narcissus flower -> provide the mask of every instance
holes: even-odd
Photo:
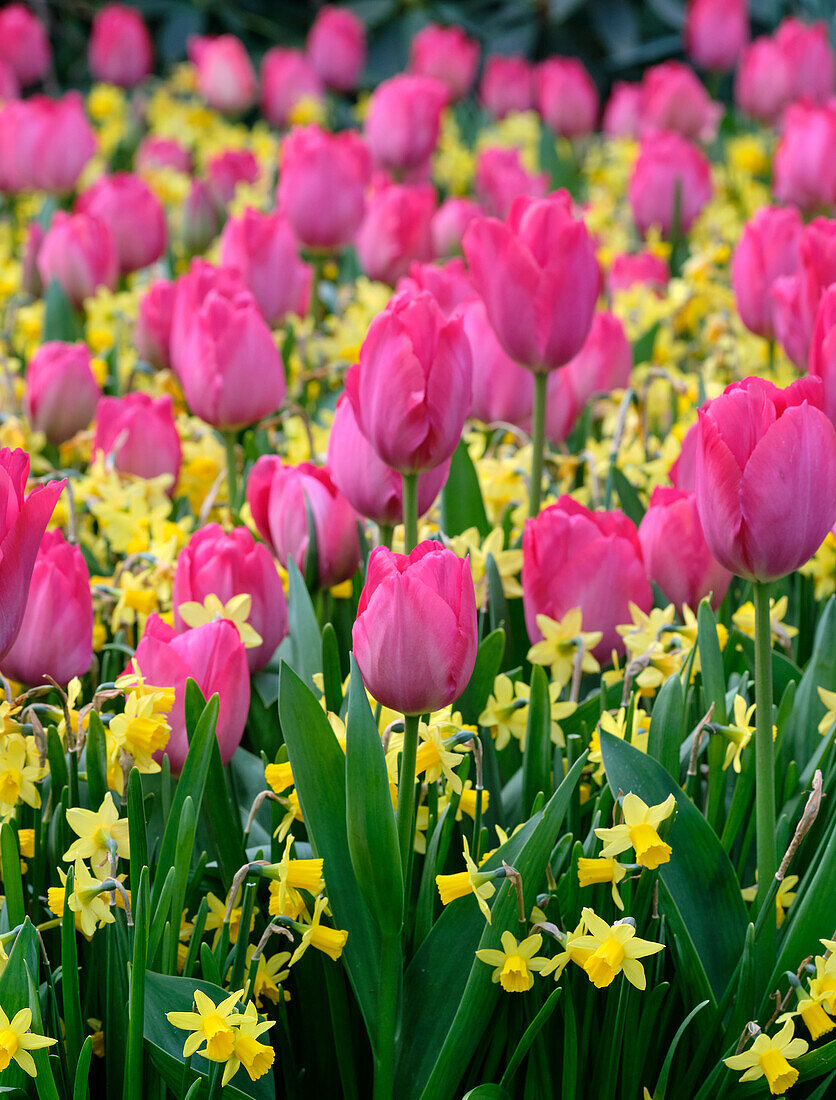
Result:
[[[89,859],[94,868],[108,863],[109,857],[108,843],[114,843],[119,857],[130,859],[128,827],[128,819],[121,819],[110,792],[108,792],[98,810],[93,811],[75,807],[67,809],[66,814],[68,824],[78,837],[63,856],[65,860]]]
[[[610,858],[586,858],[580,857],[577,865],[579,884],[581,888],[602,883],[611,883],[613,901],[619,910],[623,910],[624,906],[618,890],[618,885],[626,875],[627,867]]]
[[[528,991],[534,983],[534,973],[543,971],[549,964],[550,959],[536,954],[542,944],[542,936],[538,933],[518,942],[511,932],[506,930],[502,933],[501,940],[502,950],[494,949],[483,949],[475,951],[478,959],[495,968],[492,977],[494,983],[499,982],[506,992],[520,993]]]
[[[167,1013],[167,1019],[173,1026],[193,1032],[185,1041],[182,1057],[191,1058],[205,1042],[205,1047],[198,1052],[210,1061],[225,1062],[233,1055],[235,1044],[235,1023],[236,1007],[244,990],[236,991],[216,1005],[206,993],[196,988],[194,992],[194,1012],[175,1011]]]
[[[662,804],[650,807],[634,793],[624,795],[622,806],[625,823],[609,828],[596,829],[596,834],[604,843],[602,858],[611,858],[632,847],[635,851],[637,861],[641,866],[654,869],[669,861],[672,848],[659,837],[657,830],[660,824],[673,813],[677,801],[672,793]]]
[[[480,872],[471,856],[466,836],[463,840],[463,855],[467,868],[465,872],[436,876],[436,883],[442,903],[445,906],[451,902],[472,892],[487,922],[491,924],[491,914],[487,901],[495,894],[495,887],[491,881],[492,872]]]
[[[779,884],[775,900],[777,927],[780,928],[785,918],[786,912],[795,899],[795,890],[799,881],[799,875],[787,875]],[[755,900],[757,893],[757,870],[755,876],[755,885],[742,889],[741,894],[744,901],[751,902]]]
[[[823,735],[829,733],[834,722],[836,722],[836,691],[829,691],[819,686],[817,690],[820,699],[827,709],[825,714],[822,718],[818,725],[818,732]]]
[[[258,1042],[258,1038],[272,1026],[273,1021],[267,1020],[260,1022],[254,1005],[250,1001],[245,1011],[235,1022],[236,1026],[233,1051],[226,1063],[222,1079],[222,1087],[228,1083],[242,1066],[252,1081],[257,1080],[268,1072],[275,1059],[275,1053],[272,1046]]]
[[[37,1076],[35,1063],[29,1051],[43,1048],[55,1044],[55,1039],[35,1034],[30,1031],[32,1016],[30,1009],[20,1009],[11,1021],[0,1007],[0,1072],[5,1071],[13,1061],[31,1077]]]
[[[109,896],[103,889],[101,880],[92,874],[81,859],[76,859],[74,865],[74,890],[68,901],[69,908],[75,915],[75,925],[89,941],[96,929],[115,920],[110,908]],[[64,890],[60,890],[60,898],[49,889],[49,905],[60,916],[63,912]],[[53,901],[57,904],[60,899],[60,910],[53,906]],[[60,868],[59,875],[66,882]]]
[[[789,1018],[775,1037],[770,1037],[761,1033],[747,1051],[724,1059],[724,1064],[734,1071],[745,1070],[740,1079],[741,1083],[758,1080],[765,1076],[771,1093],[775,1095],[783,1095],[798,1079],[799,1071],[790,1065],[789,1060],[799,1057],[807,1051],[809,1045],[804,1039],[794,1038],[794,1022]]]
[[[646,989],[646,978],[643,967],[638,960],[664,949],[664,945],[635,937],[635,925],[629,922],[630,918],[610,926],[589,908],[583,908],[582,913],[589,933],[577,939],[574,946],[583,949],[588,949],[592,952],[581,965],[596,988],[603,988],[611,984],[617,974],[623,972],[628,981],[639,990]]]
[[[304,931],[301,942],[294,952],[288,965],[293,966],[307,949],[310,945],[326,954],[334,961],[339,960],[348,937],[348,931],[331,928],[320,923],[321,916],[328,905],[328,899],[324,897],[318,897],[315,902],[314,913],[310,923]]]
[[[600,665],[591,652],[602,641],[602,631],[582,633],[582,613],[578,607],[568,611],[559,622],[542,613],[536,616],[537,626],[543,637],[530,648],[527,659],[532,663],[550,667],[553,681],[563,686],[571,680],[578,651],[582,651],[581,670],[587,673],[600,672]]]

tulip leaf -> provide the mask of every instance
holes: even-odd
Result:
[[[656,338],[660,328],[660,322],[657,321],[636,340],[633,345],[633,365],[637,366],[650,360],[653,354],[655,345]]]
[[[685,703],[681,680],[678,674],[674,672],[662,686],[658,693],[653,706],[647,748],[648,755],[658,761],[675,780],[679,779],[679,759]]]
[[[45,309],[42,338],[43,342],[54,341],[74,342],[83,338],[83,327],[79,317],[63,290],[57,279],[51,279],[44,296]]]
[[[522,793],[524,817],[528,817],[532,811],[534,800],[539,791],[549,795],[551,788],[551,711],[548,679],[542,667],[534,666],[532,671],[525,745],[523,757]]]
[[[673,849],[670,861],[660,866],[660,902],[672,926],[676,943],[683,962],[683,972],[696,987],[692,992],[715,1003],[721,997],[742,953],[747,922],[738,882],[732,866],[716,835],[697,808],[660,764],[631,745],[601,730],[600,735],[602,757],[610,788],[615,796],[621,791],[635,793],[649,805],[661,804],[672,793],[676,799],[676,816],[668,841]]]
[[[84,1039],[84,1032],[80,988],[80,974],[78,962],[75,916],[69,906],[74,887],[74,867],[68,867],[65,886],[61,928],[62,1003],[64,1018],[65,1044],[68,1064],[71,1070],[76,1065]]]
[[[461,440],[452,456],[448,476],[441,495],[441,528],[448,537],[460,536],[464,531],[475,527],[483,540],[491,531],[491,526],[488,520],[475,468],[468,452],[466,442]]]
[[[612,465],[612,472],[613,485],[617,493],[622,510],[634,523],[638,527],[645,514],[645,509],[636,489],[623,472],[618,466]]]
[[[287,664],[308,686],[312,688],[314,675],[322,671],[321,666],[322,643],[319,626],[307,587],[297,566],[291,557],[288,561],[288,634],[281,644],[278,651],[279,661]]]
[[[707,705],[714,704],[712,717],[714,722],[722,725],[727,722],[726,697],[726,685],[721,652],[717,632],[716,618],[708,600],[704,598],[700,603],[697,614],[698,628],[698,646],[703,689]]]
[[[462,1100],[510,1100],[511,1094],[499,1084],[482,1084],[470,1090],[463,1096]]]
[[[336,632],[331,622],[326,622],[322,634],[322,656],[323,686],[325,701],[328,711],[340,715],[343,701],[342,694],[342,677],[340,664],[339,645]]]
[[[232,775],[232,770],[223,768],[218,742],[214,739],[204,793],[205,809],[201,820],[208,830],[210,851],[215,855],[225,891],[229,888],[236,872],[245,861],[243,842],[243,832],[237,803],[231,798],[227,784],[227,774]]]
[[[281,668],[279,704],[280,717],[303,817],[314,852],[324,860],[324,875],[335,926],[350,933],[342,956],[370,1035],[376,1034],[380,934],[358,885],[353,868],[347,832],[346,760],[322,708],[310,689],[290,666],[286,664]]]
[[[818,694],[818,686],[828,690],[836,690],[836,596],[831,596],[820,617],[816,629],[812,655],[798,685],[792,713],[784,737],[795,745],[794,757],[801,763],[806,763],[815,750],[821,738],[816,728],[826,709]]]
[[[454,710],[460,711],[464,724],[476,725],[492,691],[495,679],[500,669],[505,648],[505,631],[500,628],[493,631],[483,639],[478,648],[474,669],[469,682],[463,693],[454,704]]]

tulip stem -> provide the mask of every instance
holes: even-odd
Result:
[[[539,514],[545,442],[545,418],[548,375],[542,372],[534,372],[534,391],[532,421],[532,455],[531,476],[529,492],[529,516],[533,517]]]
[[[402,473],[402,480],[403,516],[405,532],[405,548],[407,555],[414,549],[418,541],[418,528],[417,473]]]
[[[236,436],[234,432],[228,431],[223,433],[225,447],[227,467],[229,505],[232,512],[237,515],[238,507],[238,478],[236,444]]]
[[[755,581],[754,587],[755,624],[756,780],[756,817],[758,882],[757,907],[758,912],[767,901],[777,865],[775,830],[775,775],[772,714],[773,692],[769,584]],[[776,931],[775,913],[766,920],[761,939],[761,977],[765,981],[774,962]]]
[[[403,868],[405,895],[409,897],[411,858],[414,841],[415,819],[415,797],[416,777],[415,772],[420,715],[405,715],[398,793],[397,823],[402,870]]]
[[[391,549],[393,533],[393,529],[392,526],[385,524],[378,524],[379,540],[379,544],[387,549]]]
[[[380,961],[380,987],[377,1041],[375,1045],[374,1100],[392,1100],[394,1085],[394,1053],[396,1033],[398,1028],[398,1003],[401,967],[400,934],[387,934],[382,935]]]

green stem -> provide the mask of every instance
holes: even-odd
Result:
[[[398,797],[397,820],[401,864],[405,871],[411,864],[411,854],[414,842],[415,818],[415,793],[416,781],[415,772],[420,715],[405,715],[403,745],[401,757]],[[405,875],[405,892],[409,892],[409,878]]]
[[[776,351],[776,345],[775,338],[768,339],[768,374],[771,379],[774,370]]]
[[[418,541],[418,528],[417,473],[403,473],[402,478],[403,515],[405,532],[405,548],[408,555],[414,549]]]
[[[766,902],[777,867],[775,828],[774,752],[772,728],[772,704],[773,698],[771,633],[769,587],[768,583],[754,582],[755,624],[756,780],[756,831],[758,882],[757,905],[758,912]],[[761,977],[765,980],[774,958],[776,935],[775,912],[767,917],[760,945]]]
[[[378,1006],[378,1032],[375,1052],[373,1100],[392,1100],[394,1084],[395,1042],[398,1025],[398,996],[400,980],[400,935],[383,935],[381,942],[380,967],[380,986]]]
[[[324,279],[324,269],[329,258],[327,254],[317,252],[313,258],[313,266],[314,270],[312,284],[311,306],[314,324],[317,329],[325,319],[327,312],[325,303],[321,296],[321,284]]]
[[[532,462],[529,492],[529,516],[534,517],[539,513],[540,507],[543,464],[545,444],[545,417],[548,374],[540,372],[534,372],[534,391],[532,421]]]
[[[393,533],[393,529],[392,526],[384,524],[378,524],[379,538],[379,544],[388,549],[391,549]]]
[[[237,514],[238,508],[238,477],[236,447],[236,436],[234,432],[228,431],[223,433],[225,447],[228,477],[228,491],[230,507],[233,513]]]

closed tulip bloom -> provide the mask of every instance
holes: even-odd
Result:
[[[836,430],[822,410],[822,384],[817,378],[803,378],[783,390],[760,378],[751,377],[731,385],[700,414],[696,476],[696,499],[705,537],[712,554],[724,567],[743,578],[763,582],[780,578],[800,567],[815,553],[836,520]]]
[[[94,80],[129,88],[141,82],[151,72],[153,65],[153,48],[147,27],[141,15],[137,10],[118,3],[109,3],[99,10],[94,17],[88,51],[88,63]]]
[[[82,170],[96,151],[97,139],[85,113],[83,100],[79,92],[71,91],[57,99],[37,95],[25,102],[19,155],[23,157],[24,187],[63,194],[73,189]]]
[[[530,639],[534,644],[543,637],[536,620],[539,614],[559,621],[572,608],[581,608],[583,630],[603,633],[593,655],[606,662],[613,650],[624,653],[623,641],[615,627],[631,620],[629,608],[631,602],[647,613],[652,605],[652,592],[647,578],[635,525],[622,512],[592,512],[566,495],[526,523],[523,536],[523,561],[522,580],[525,617]]]
[[[41,246],[38,257],[38,269],[45,288],[55,278],[73,306],[81,307],[85,299],[94,295],[98,287],[103,286],[110,290],[115,289],[119,272],[118,257],[112,232],[104,220],[86,212],[72,215],[57,211]]]
[[[798,269],[794,274],[776,279],[772,285],[770,295],[772,300],[773,318],[776,337],[794,364],[803,370],[807,366],[811,341],[820,299],[825,289],[836,280],[836,221],[825,218],[816,218],[803,228],[798,248]]]
[[[140,358],[161,370],[170,367],[170,354],[171,334],[174,305],[177,291],[175,283],[165,279],[157,279],[149,286],[140,299],[136,325],[134,333],[134,345]]]
[[[611,92],[603,113],[602,130],[607,136],[634,139],[639,135],[641,129],[642,109],[642,92],[640,84],[616,81]]]
[[[206,181],[196,178],[192,182],[189,192],[181,206],[179,214],[180,230],[183,244],[187,254],[193,256],[206,250],[215,238],[219,229],[220,221],[218,205]]]
[[[2,611],[0,618],[0,661],[7,654],[17,636],[25,611],[30,583],[37,554],[49,520],[66,481],[53,481],[37,487],[25,496],[30,458],[23,450],[3,448],[0,452],[0,497],[4,502],[0,522],[0,604]]]
[[[791,105],[784,114],[782,132],[775,154],[773,168],[775,197],[781,201],[794,203],[803,210],[811,211],[836,204],[836,158],[832,156],[836,137],[836,96],[826,104],[818,106],[806,100]]]
[[[7,62],[0,59],[0,102],[19,99],[20,95],[20,86],[14,71]]]
[[[509,357],[499,342],[488,319],[484,303],[480,298],[473,297],[463,303],[458,310],[471,351],[472,363],[472,403],[470,416],[487,424],[501,421],[524,427],[530,420],[533,402],[533,374]]]
[[[406,474],[433,468],[450,458],[458,443],[471,403],[472,370],[470,346],[460,317],[445,318],[437,303],[426,291],[415,295],[405,292],[393,296],[386,308],[373,319],[360,350],[360,361],[349,370],[345,386],[360,428],[382,460],[393,469]]]
[[[185,721],[185,696],[187,679],[194,679],[206,699],[217,693],[219,697],[219,712],[216,733],[222,764],[229,763],[243,736],[250,700],[250,682],[246,650],[235,625],[228,620],[216,620],[179,634],[154,613],[148,620],[134,660],[146,683],[175,689],[174,703],[167,717],[172,730],[165,752],[169,758],[172,772],[177,775],[182,769],[189,749]]]
[[[531,110],[534,106],[534,89],[533,68],[528,59],[520,55],[505,56],[493,55],[486,59],[483,73],[479,87],[479,100],[493,119],[500,119],[511,113]]]
[[[668,472],[669,479],[674,487],[682,491],[693,492],[696,486],[696,459],[699,431],[699,423],[695,422],[688,429],[682,441],[680,453]],[[709,402],[705,402],[702,407],[707,408]]]
[[[409,269],[409,274],[398,281],[396,288],[397,292],[407,290],[414,294],[424,290],[430,293],[436,301],[445,317],[449,317],[457,307],[467,300],[476,298],[476,293],[468,272],[461,258],[455,258],[445,264],[431,263],[413,263]]]
[[[120,397],[103,397],[97,406],[94,448],[109,457],[120,472],[146,478],[153,478],[168,473],[173,479],[169,492],[173,492],[179,473],[181,461],[181,446],[175,423],[172,397],[167,395],[154,399],[140,391]]]
[[[190,151],[186,147],[176,140],[151,134],[147,134],[141,141],[137,151],[136,164],[138,171],[160,168],[172,168],[181,173],[190,174],[192,170],[192,157]]]
[[[461,254],[463,235],[471,220],[481,214],[481,209],[478,204],[469,199],[449,197],[439,206],[432,218],[431,225],[431,236],[434,257],[441,259]]]
[[[520,364],[539,373],[563,366],[580,350],[589,332],[602,281],[593,242],[583,222],[572,217],[570,196],[563,190],[540,200],[521,196],[514,201],[506,223],[487,218],[470,223],[462,244],[479,294],[485,302],[488,318],[507,353]]]
[[[303,101],[320,102],[324,97],[323,83],[311,61],[302,51],[276,46],[266,52],[261,62],[261,112],[270,124],[278,128],[283,128],[291,123],[294,110]]]
[[[734,96],[736,105],[749,116],[767,123],[775,123],[792,97],[793,78],[786,58],[777,42],[772,37],[762,36],[755,39],[744,49],[735,75]]]
[[[649,507],[639,526],[638,532],[648,576],[677,607],[681,614],[683,604],[694,610],[702,598],[711,594],[711,604],[716,609],[720,605],[731,580],[731,573],[714,559],[705,540],[697,509],[695,493],[657,486],[653,492]]]
[[[724,72],[733,69],[749,38],[748,0],[688,0],[684,31],[684,45],[689,58],[698,66],[716,72]]]
[[[242,295],[230,299],[218,290],[210,290],[192,318],[188,328],[180,374],[185,396],[191,411],[213,427],[225,430],[251,425],[278,410],[285,396],[286,386],[285,376],[278,350],[271,333],[254,300],[247,301]]]
[[[167,230],[164,210],[159,200],[149,186],[138,177],[126,172],[119,172],[111,175],[104,175],[80,195],[76,203],[76,210],[97,216],[109,226],[115,245],[121,274],[127,274],[149,266],[164,254],[167,243]]]
[[[208,189],[217,206],[223,208],[234,199],[239,183],[250,185],[257,183],[260,172],[259,164],[253,152],[247,149],[227,149],[209,159],[206,166]]]
[[[676,192],[680,193],[680,231],[687,233],[712,195],[710,163],[702,152],[679,134],[668,132],[648,133],[642,140],[639,156],[634,167],[628,189],[628,195],[636,225],[643,234],[653,226],[658,226],[664,235],[669,236],[673,229]]]
[[[446,105],[448,92],[446,86],[434,78],[405,74],[399,74],[379,84],[371,96],[364,126],[365,136],[376,165],[399,173],[426,165],[435,149],[439,134],[441,109]]]
[[[95,413],[101,390],[92,369],[89,349],[82,343],[72,344],[51,340],[40,347],[27,366],[25,409],[34,429],[44,432],[49,443],[56,445],[61,444],[89,425]]]
[[[92,660],[93,610],[88,569],[80,549],[66,541],[58,528],[45,532],[36,557],[24,615],[17,637],[2,661],[3,674],[23,684],[40,685],[48,675],[59,684],[67,685],[72,678],[86,674]]]
[[[480,48],[478,42],[470,37],[458,26],[443,27],[436,24],[429,24],[412,37],[410,49],[409,72],[419,76],[437,79],[448,87],[451,100],[456,100],[465,96],[473,85],[479,61]]]
[[[262,639],[261,644],[247,648],[247,660],[250,672],[255,672],[267,665],[288,629],[287,602],[274,560],[266,546],[256,541],[246,527],[237,527],[227,533],[217,524],[210,524],[196,531],[178,557],[172,595],[175,627],[180,634],[188,628],[180,612],[181,605],[190,602],[202,604],[210,594],[216,595],[224,606],[237,595],[249,595],[252,600],[247,622]]]
[[[216,37],[190,36],[187,43],[187,50],[190,61],[196,66],[198,91],[212,108],[223,113],[238,114],[249,109],[255,101],[257,94],[256,76],[244,44],[234,35],[227,34]]]
[[[184,359],[188,331],[194,318],[211,290],[215,290],[234,301],[255,304],[255,299],[237,271],[222,267],[217,267],[200,258],[196,258],[192,262],[187,273],[179,277],[175,283],[176,292],[172,314],[170,355],[172,368],[179,376]]]
[[[368,194],[365,215],[355,237],[355,246],[361,269],[370,278],[393,285],[408,271],[413,262],[431,260],[433,251],[431,233],[432,220],[436,207],[435,189],[430,184],[394,184],[379,178]]]
[[[645,71],[641,86],[641,124],[643,129],[670,131],[678,133],[688,140],[711,141],[715,135],[722,111],[721,105],[712,101],[705,87],[693,71],[685,64],[670,60]]]
[[[803,224],[796,207],[764,207],[745,225],[732,260],[731,277],[737,308],[743,322],[749,330],[768,339],[773,339],[775,335],[771,289],[776,279],[793,273],[798,265],[798,253]]]
[[[548,190],[548,177],[546,173],[533,173],[528,171],[522,162],[519,150],[515,148],[489,148],[481,151],[477,158],[474,185],[477,197],[487,215],[503,219],[507,216],[513,201],[518,195],[527,195],[538,198],[545,196]]]
[[[366,37],[364,23],[354,12],[336,6],[326,5],[318,11],[307,37],[306,46],[307,55],[319,79],[329,88],[339,92],[349,92],[357,86],[366,63]]]
[[[365,206],[365,190],[370,178],[371,162],[367,147],[358,134],[348,130],[335,134],[312,125],[305,127],[295,127],[282,141],[278,201],[300,241],[309,248],[337,251],[350,244],[363,218]]]
[[[0,59],[10,66],[21,86],[27,86],[43,79],[51,65],[52,53],[45,27],[39,18],[23,3],[11,3],[0,9]]]
[[[637,253],[620,253],[614,257],[606,277],[610,294],[639,284],[651,285],[661,292],[667,286],[670,276],[668,265],[664,259],[650,252],[645,251]]]
[[[469,558],[461,559],[437,542],[422,542],[407,557],[377,546],[372,552],[352,634],[354,654],[365,685],[379,704],[408,715],[436,711],[455,701],[468,684],[475,662],[477,643],[476,607]]]
[[[349,397],[344,393],[338,401],[328,440],[327,464],[337,489],[359,514],[383,526],[392,527],[403,522],[402,477],[382,461],[359,427]],[[425,514],[431,507],[445,483],[449,470],[449,460],[419,474],[417,484],[418,516]]]
[[[351,578],[359,567],[360,555],[356,512],[336,488],[329,469],[305,462],[295,466],[284,464],[277,456],[265,455],[257,460],[250,473],[247,486],[247,498],[257,529],[285,569],[292,558],[304,575],[309,538],[308,507],[311,513],[317,542],[317,557],[320,588],[328,588]]]
[[[827,24],[823,19],[809,24],[790,16],[782,21],[775,32],[774,39],[786,62],[790,77],[790,99],[798,99],[806,96],[823,105],[834,92],[834,75],[836,71],[836,62]]]
[[[820,379],[823,389],[823,409],[836,427],[836,282],[823,292],[819,303],[817,316],[812,338],[809,361],[809,371],[811,375]]]
[[[535,70],[535,91],[537,107],[546,125],[557,134],[569,138],[581,137],[595,129],[600,103],[597,89],[584,65],[577,58],[553,57],[540,63]]]
[[[296,239],[287,217],[279,210],[266,214],[248,207],[241,216],[228,219],[220,240],[221,261],[224,266],[237,270],[253,294],[266,321],[271,325],[281,322],[290,312],[303,317],[309,309],[312,278],[312,269],[299,257]]]

